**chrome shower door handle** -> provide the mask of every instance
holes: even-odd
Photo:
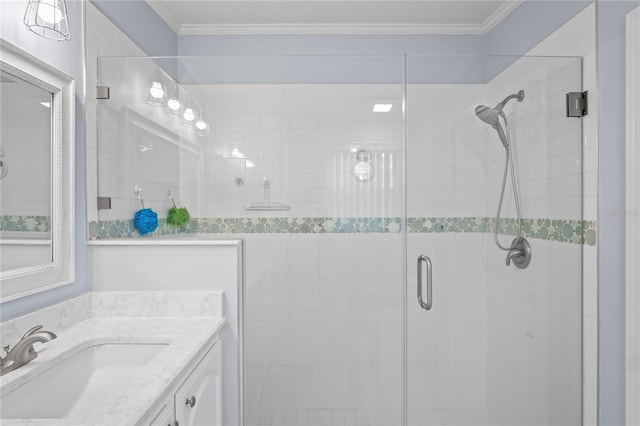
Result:
[[[423,309],[428,310],[432,309],[432,263],[429,257],[425,255],[420,255],[417,260],[417,296],[418,302]],[[422,263],[426,263],[427,277],[427,299],[426,304],[422,297],[422,284],[423,282]]]

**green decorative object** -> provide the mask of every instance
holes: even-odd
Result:
[[[187,225],[190,221],[190,214],[186,207],[178,207],[180,208],[174,206],[169,209],[167,217],[167,223],[174,226],[181,227]]]
[[[169,194],[173,205],[174,206],[169,209],[166,220],[168,224],[178,227],[182,227],[187,225],[190,221],[191,217],[189,212],[186,207],[177,207],[173,198],[170,190]]]

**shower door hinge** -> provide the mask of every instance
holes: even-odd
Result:
[[[104,197],[98,196],[97,199],[97,209],[100,210],[104,210],[111,209],[111,197]]]
[[[105,99],[109,99],[110,97],[110,93],[109,86],[97,85],[96,88],[96,99],[98,100]]]
[[[570,92],[566,94],[566,111],[567,117],[582,117],[588,114],[588,92],[587,91],[583,92]]]

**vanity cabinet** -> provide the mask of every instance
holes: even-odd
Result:
[[[154,420],[150,424],[150,426],[174,426],[174,416],[175,418],[172,401],[168,401],[162,404],[163,406],[160,411],[156,416]]]
[[[222,426],[221,385],[221,344],[219,340],[196,364],[195,368],[188,371],[176,389],[170,394],[171,396],[158,405],[150,425],[155,426]]]

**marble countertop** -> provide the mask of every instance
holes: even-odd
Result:
[[[110,398],[106,399],[99,409],[86,416],[70,417],[63,419],[2,419],[3,426],[16,425],[127,425],[134,424],[151,413],[149,412],[168,389],[175,385],[183,372],[193,366],[193,362],[204,350],[218,339],[218,334],[227,321],[223,318],[207,317],[192,317],[188,318],[92,318],[60,332],[56,340],[35,346],[39,356],[19,369],[0,377],[0,391],[3,396],[47,370],[86,348],[100,344],[155,343],[168,344],[165,348],[140,370]]]

